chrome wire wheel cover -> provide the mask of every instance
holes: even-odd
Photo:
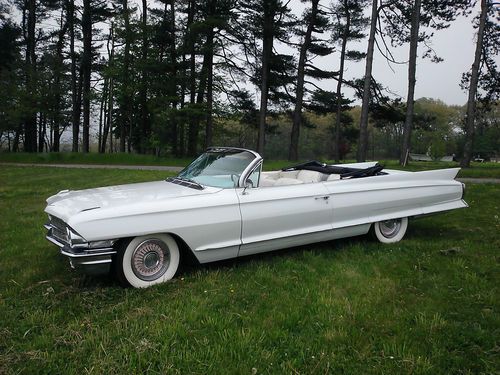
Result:
[[[134,274],[140,279],[146,281],[152,281],[157,279],[165,273],[170,263],[170,252],[168,246],[163,241],[156,239],[149,239],[139,244],[133,251],[131,259],[131,267]]]
[[[383,236],[387,238],[392,238],[396,236],[399,232],[401,228],[401,219],[393,219],[391,220],[381,221],[379,224],[380,231]]]

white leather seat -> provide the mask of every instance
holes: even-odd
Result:
[[[261,178],[259,185],[261,187],[266,187],[273,186],[275,185],[277,180],[272,178]]]
[[[304,170],[300,170],[296,178],[301,181],[305,183],[314,183],[322,181],[323,177],[322,173],[316,171]]]
[[[287,178],[296,179],[299,172],[300,171],[280,171],[279,174],[279,178]]]
[[[291,185],[303,184],[304,182],[300,180],[292,178],[288,178],[284,177],[276,180],[276,182],[274,186],[278,186]]]

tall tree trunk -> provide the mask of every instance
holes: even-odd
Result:
[[[411,142],[411,132],[413,127],[414,107],[414,96],[416,80],[416,63],[418,43],[420,20],[421,0],[415,0],[412,13],[410,37],[409,65],[408,68],[408,83],[407,106],[405,123],[403,131],[403,141],[399,161],[400,165],[405,165],[410,148]]]
[[[473,146],[475,130],[476,103],[476,99],[479,76],[479,71],[482,55],[484,32],[487,19],[488,7],[488,0],[481,0],[481,10],[477,35],[477,39],[474,59],[471,70],[471,74],[468,97],[465,130],[466,139],[464,147],[464,153],[461,162],[461,167],[470,167],[470,163],[472,158]]]
[[[111,86],[110,82],[112,78],[108,78],[106,97],[104,99],[103,118],[103,122],[101,138],[100,139],[98,152],[100,153],[104,153],[106,149],[106,145],[108,134],[107,135],[108,123],[108,116],[107,109],[108,111],[109,91]]]
[[[114,108],[113,94],[114,86],[114,81],[113,77],[110,77],[109,82],[108,96],[107,103],[108,108],[107,109],[107,114],[105,127],[103,129],[103,138],[101,144],[101,148],[100,152],[105,154],[106,150],[106,146],[108,135],[112,134],[112,115]],[[112,149],[110,146],[110,152]]]
[[[274,40],[274,20],[276,9],[273,1],[264,1],[264,8],[263,43],[261,67],[262,82],[261,83],[261,92],[259,118],[259,125],[257,147],[257,152],[262,156],[264,155],[265,137],[267,110],[269,86],[270,65],[270,61],[272,57],[273,44]]]
[[[20,134],[22,130],[19,127],[15,132],[13,141],[12,150],[14,152],[18,152],[19,150]]]
[[[44,150],[44,140],[46,133],[46,125],[47,121],[46,114],[45,112],[41,112],[39,115],[39,119],[38,123],[39,127],[38,136],[38,152],[42,153]]]
[[[138,143],[139,148],[138,152],[145,152],[149,141],[150,129],[149,119],[147,107],[147,93],[148,77],[147,73],[148,43],[147,20],[147,0],[142,0],[142,6],[143,10],[142,17],[142,44],[141,48],[142,70],[142,78],[140,86],[140,108],[141,130],[140,132],[141,138]]]
[[[378,14],[378,0],[372,0],[371,24],[367,51],[365,71],[364,82],[362,105],[360,123],[360,129],[358,145],[357,160],[358,162],[362,162],[366,160],[368,137],[368,122],[370,98],[371,92],[370,92],[372,77],[372,70],[375,38]]]
[[[205,145],[205,149],[209,147],[213,146],[213,60],[209,67],[207,79],[207,107],[206,114]]]
[[[54,73],[55,75],[55,100],[53,122],[53,136],[52,151],[59,152],[60,148],[60,139],[61,117],[61,106],[62,96],[61,77],[63,73],[63,63],[64,65],[63,49],[64,37],[68,26],[68,22],[63,20],[63,10],[61,10],[61,26],[58,33],[58,39],[56,45],[56,68]]]
[[[206,118],[205,141],[205,149],[213,145],[213,51],[214,45],[213,41],[214,35],[213,29],[210,30],[207,42],[207,47],[209,50],[209,60],[207,74],[206,110]]]
[[[335,158],[336,162],[339,162],[341,157],[340,152],[341,114],[342,116],[342,87],[347,43],[350,32],[351,18],[348,1],[344,0],[344,5],[346,19],[346,23],[342,39],[339,73],[336,92],[337,100],[336,106],[335,133]]]
[[[52,151],[57,152],[61,151],[60,150],[60,125],[61,127],[60,120],[61,116],[60,111],[60,106],[61,96],[58,92],[58,94],[56,94],[55,105],[55,115],[53,121],[52,130],[53,128],[53,134]],[[56,81],[56,85],[60,85],[60,83]]]
[[[213,145],[213,70],[214,60],[213,62],[214,54],[214,39],[215,35],[214,28],[211,26],[207,32],[207,39],[206,44],[208,65],[207,68],[207,78],[206,115],[205,138],[205,149]],[[216,14],[216,10],[217,0],[210,0],[209,10],[209,14],[212,18]]]
[[[168,95],[172,98],[171,103],[171,109],[176,110],[178,105],[177,92],[178,73],[177,68],[177,53],[176,38],[175,1],[172,1],[170,5],[170,17],[169,21],[170,43],[169,47],[170,62],[172,65],[172,78],[169,86]],[[179,125],[176,116],[174,115],[171,120],[172,132],[172,144],[173,154],[176,156],[182,156],[179,150],[183,150],[183,146],[179,147]],[[165,14],[166,12],[166,3],[165,5]]]
[[[311,0],[311,10],[309,16],[309,20],[303,42],[300,50],[297,75],[296,100],[293,115],[293,120],[291,134],[291,139],[289,151],[289,160],[295,161],[298,160],[300,129],[302,122],[302,112],[304,92],[305,70],[305,66],[307,62],[307,53],[311,43],[311,38],[317,14],[319,0]]]
[[[28,115],[25,121],[24,128],[25,137],[24,142],[24,149],[28,152],[37,152],[37,130],[35,93],[36,91],[35,87],[36,57],[35,53],[36,39],[35,33],[36,21],[36,0],[28,0],[27,2],[28,14],[26,48],[26,86],[27,86],[30,103],[30,107]]]
[[[74,0],[68,0],[67,5],[67,15],[70,34],[70,46],[71,68],[71,91],[72,113],[72,152],[78,152],[79,138],[79,133],[80,111],[78,100],[77,85],[77,71],[76,66],[75,41],[75,11]]]
[[[103,129],[103,135],[99,152],[105,153],[108,134],[110,134],[112,129],[112,125],[113,101],[113,91],[114,79],[112,74],[109,78],[109,83],[107,105],[107,114],[104,128]],[[114,63],[114,49],[115,45],[114,34],[114,24],[112,21],[110,29],[110,32],[107,45],[108,55],[108,63],[111,67]],[[111,40],[111,48],[108,47]],[[110,145],[110,150],[112,153],[112,148]]]
[[[82,30],[83,34],[83,50],[82,61],[83,83],[83,125],[82,129],[83,137],[82,152],[87,153],[89,152],[90,119],[90,107],[91,85],[91,73],[92,69],[91,65],[92,61],[92,32],[91,9],[90,0],[83,0]]]
[[[112,128],[112,126],[110,123],[109,127],[110,125],[109,139],[109,143],[110,153],[114,153],[116,148],[114,144]]]
[[[54,128],[54,122],[52,118],[50,121],[49,142],[48,140],[47,150],[50,152],[53,152],[54,142],[53,132]]]
[[[106,126],[105,121],[106,123],[105,117],[106,119],[105,109],[107,104],[107,100],[108,94],[107,95],[108,87],[108,78],[106,77],[105,76],[104,80],[102,92],[101,97],[99,115],[98,141],[98,152],[100,152],[102,145],[103,128]],[[104,123],[103,125],[103,121],[104,119]]]
[[[77,125],[79,131],[81,117],[82,107],[82,103],[83,81],[83,66],[84,65],[80,64],[78,74],[78,78],[76,105],[76,111],[75,116],[77,119]],[[77,137],[77,147],[79,143],[79,140]],[[78,146],[77,149],[78,151]]]
[[[129,70],[130,62],[130,34],[131,34],[128,4],[127,0],[122,1],[125,30],[125,40],[123,64],[123,86],[124,93],[123,106],[121,109],[123,118],[120,124],[120,146],[119,148],[120,152],[125,152],[127,130],[131,125],[130,107],[131,103],[130,96]]]
[[[198,92],[196,97],[196,101],[197,107],[201,109],[207,88],[209,71],[213,63],[213,51],[212,47],[209,47],[209,44],[213,44],[213,30],[212,29],[211,38],[208,34],[211,32],[207,32],[207,41],[205,44],[205,48],[202,66],[200,73],[199,83],[198,88]],[[192,124],[194,128],[198,129],[201,121],[201,117],[197,115],[192,121]],[[212,40],[212,42],[209,42],[210,37]]]
[[[181,157],[186,154],[186,135],[185,122],[181,121],[178,125],[179,141],[179,156]],[[184,69],[183,76],[181,81],[180,94],[180,108],[184,110],[185,104],[186,82],[186,75]],[[183,53],[182,60],[182,66],[186,66],[186,58]]]
[[[194,32],[191,27],[194,21],[196,2],[195,0],[190,1],[187,25],[188,31],[188,39],[190,55],[190,77],[189,81],[190,97],[190,105],[193,106],[196,102],[196,70],[195,37]],[[191,117],[188,134],[188,154],[194,157],[197,153],[198,134],[199,126],[199,119]]]

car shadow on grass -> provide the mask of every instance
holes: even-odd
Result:
[[[363,235],[354,237],[320,242],[277,250],[244,256],[202,264],[198,263],[193,263],[183,264],[176,277],[183,276],[188,276],[193,274],[200,270],[213,270],[230,269],[242,266],[246,266],[255,262],[262,264],[268,263],[269,264],[279,259],[294,258],[300,257],[305,252],[317,255],[326,256],[330,255],[334,256],[339,253],[350,249],[358,244],[371,241],[368,235]]]
[[[455,241],[467,240],[467,233],[462,229],[455,226],[448,226],[445,221],[438,225],[432,220],[427,220],[423,219],[419,220],[411,221],[406,234],[402,241],[406,239],[417,239],[433,241],[444,238],[452,239]]]
[[[299,257],[305,252],[325,257],[325,258],[336,257],[341,253],[360,247],[368,253],[387,251],[388,247],[393,245],[380,244],[371,231],[368,234],[352,237],[333,240],[315,243],[245,256],[203,264],[195,263],[183,264],[178,272],[176,277],[183,276],[188,276],[193,274],[200,270],[211,270],[230,269],[247,265],[254,262],[259,262],[260,264],[271,263],[279,259],[290,257]],[[466,235],[463,230],[455,227],[448,227],[444,224],[439,226],[430,221],[424,222],[425,221],[415,223],[411,223],[404,238],[399,244],[404,245],[405,240],[420,240],[431,241],[446,240],[453,237],[455,243],[466,239]]]
[[[334,254],[343,251],[348,250],[354,246],[365,241],[370,241],[366,235],[356,237],[334,240],[299,246],[282,249],[213,262],[202,264],[192,261],[182,263],[174,279],[193,275],[201,270],[211,271],[222,270],[227,270],[249,265],[254,262],[258,262],[261,264],[269,264],[278,259],[285,259],[288,257],[300,257],[302,253],[307,252],[318,255]],[[95,290],[120,287],[120,284],[114,274],[113,268],[106,274],[89,275],[78,269],[68,269],[69,267],[65,259],[58,259],[60,274],[56,277],[73,288],[81,290],[85,289],[90,291]]]

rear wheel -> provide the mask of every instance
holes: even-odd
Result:
[[[377,222],[373,224],[373,231],[376,237],[380,242],[385,243],[394,243],[400,241],[404,236],[406,232],[408,225],[408,219],[406,216],[405,218],[393,219]]]
[[[138,288],[144,288],[153,285],[165,282],[173,278],[178,268],[180,260],[180,254],[178,246],[174,238],[166,234],[155,234],[150,235],[135,237],[118,252],[116,259],[116,274],[118,279],[122,285],[131,286]]]

